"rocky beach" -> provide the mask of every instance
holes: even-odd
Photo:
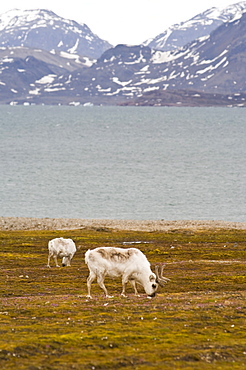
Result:
[[[0,217],[0,230],[68,230],[88,228],[106,228],[120,230],[150,231],[169,231],[182,229],[186,230],[213,229],[237,229],[242,230],[246,229],[246,222],[232,222],[208,220],[178,220],[174,221],[164,220],[127,220],[93,219],[50,218],[38,218],[16,217]]]

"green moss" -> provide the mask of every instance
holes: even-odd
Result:
[[[0,365],[2,369],[34,370],[59,369],[168,369],[242,369],[246,361],[245,316],[246,312],[245,299],[245,264],[246,232],[233,230],[187,231],[178,230],[169,233],[151,232],[113,231],[109,229],[85,229],[69,231],[28,231],[0,232],[1,277],[0,283]],[[129,285],[127,298],[120,297],[121,287],[120,281],[107,279],[106,284],[110,293],[114,295],[114,299],[105,299],[101,290],[95,282],[92,287],[93,300],[86,299],[86,279],[88,271],[84,261],[84,254],[87,249],[101,246],[132,246],[140,248],[147,256],[151,263],[165,263],[165,275],[172,280],[159,293],[156,298],[149,301],[141,290],[141,297],[135,297]],[[70,268],[47,268],[47,242],[57,236],[71,237],[81,247],[76,254]]]

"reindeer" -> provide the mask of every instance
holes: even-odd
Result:
[[[56,267],[60,267],[57,260],[57,257],[62,257],[62,265],[63,267],[71,265],[71,261],[76,251],[76,246],[73,240],[71,239],[67,239],[60,237],[62,238],[57,238],[53,239],[48,242],[48,252],[49,250],[47,267],[50,267],[50,258],[53,257],[56,265]]]
[[[105,277],[108,276],[113,278],[118,277],[122,277],[122,285],[123,287],[121,295],[126,298],[125,291],[127,282],[129,281],[133,288],[136,296],[138,296],[138,292],[136,287],[136,283],[142,285],[148,297],[154,297],[159,284],[161,286],[170,279],[163,277],[163,265],[161,269],[156,265],[155,270],[156,274],[151,271],[150,264],[145,255],[137,248],[126,248],[128,249],[111,247],[100,247],[93,250],[88,250],[85,254],[85,262],[88,266],[89,270],[89,275],[87,279],[87,283],[88,293],[87,297],[91,299],[91,284],[96,278],[99,285],[103,290],[107,298],[112,298],[108,294],[107,290],[104,284]]]

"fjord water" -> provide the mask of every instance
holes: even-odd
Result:
[[[228,108],[111,107],[19,106],[0,106],[0,169],[1,173],[0,188],[0,216],[85,218],[174,220],[189,219],[205,220],[246,221],[246,170],[245,151],[246,125],[245,110]]]

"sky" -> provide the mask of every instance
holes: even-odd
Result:
[[[74,20],[80,23],[85,23],[91,30],[94,33],[114,46],[121,43],[130,45],[139,44],[162,33],[171,25],[185,21],[206,10],[213,7],[223,7],[239,2],[234,0],[204,0],[200,1],[194,0],[123,0],[121,1],[113,0],[22,0],[8,0],[7,2],[3,1],[0,2],[0,14],[1,14],[13,9],[20,9],[24,10],[35,9],[46,9],[54,12],[61,17]]]

